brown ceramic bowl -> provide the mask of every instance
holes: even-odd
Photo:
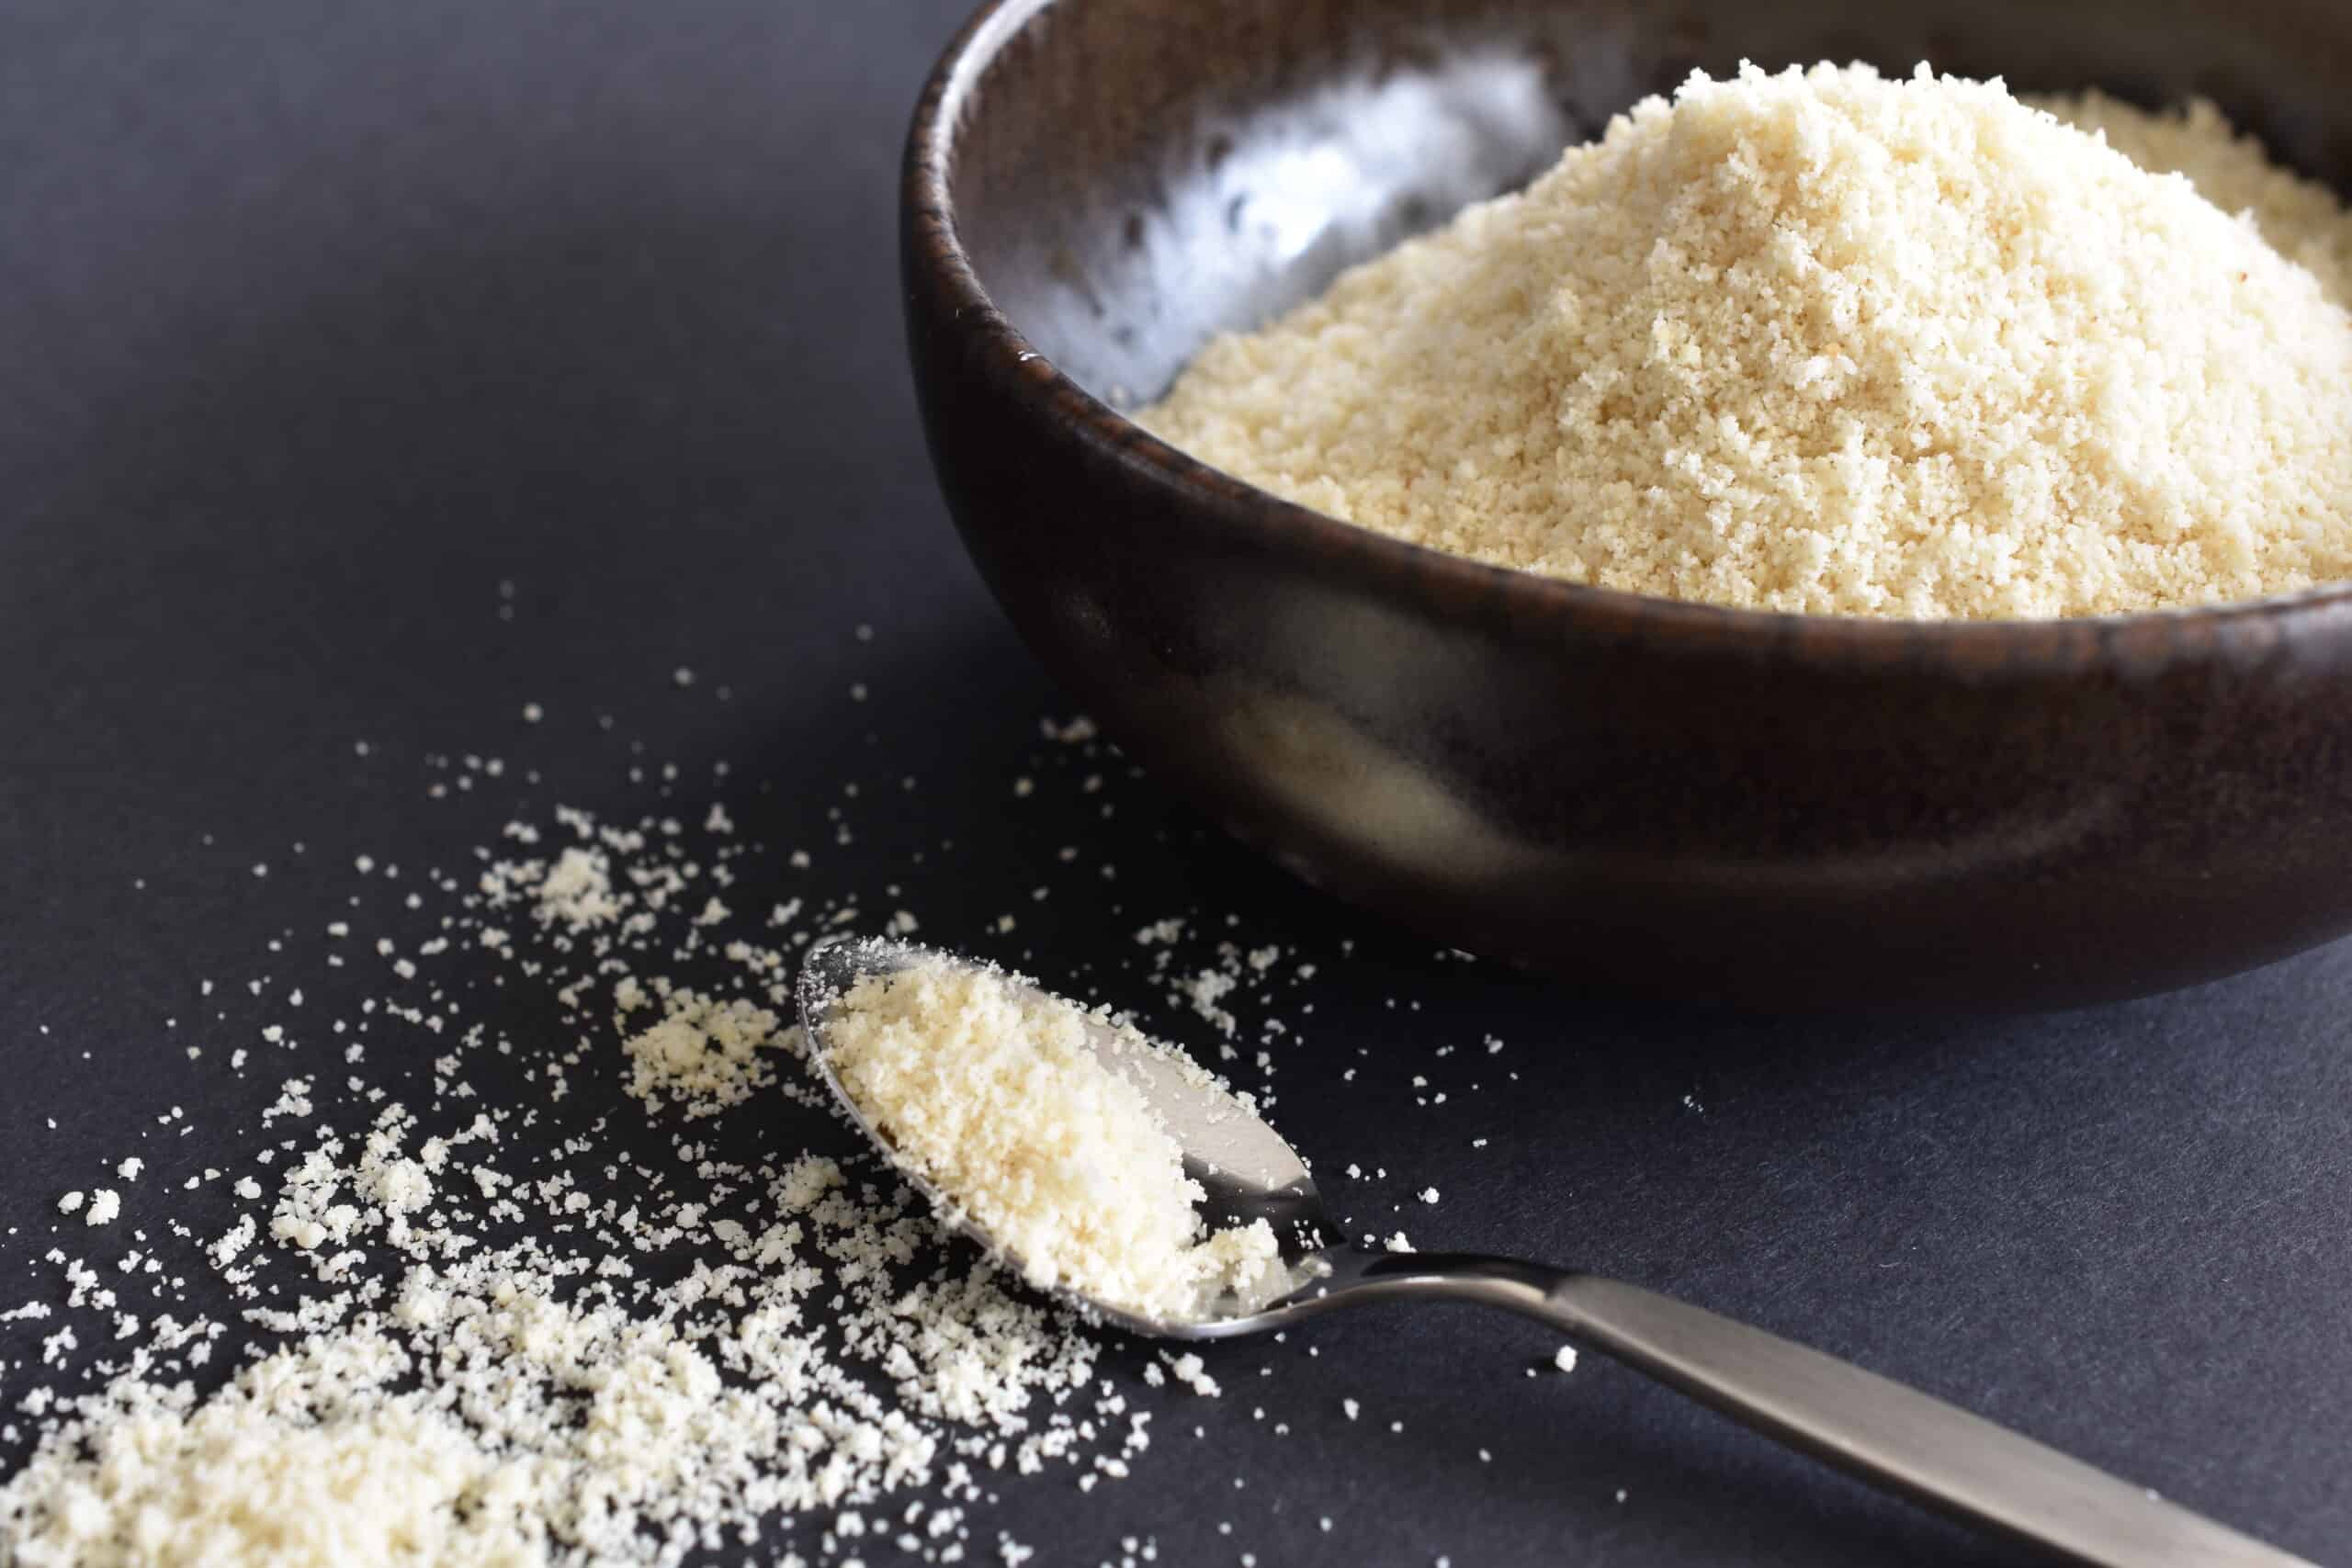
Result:
[[[2208,610],[2069,622],[1952,625],[1795,617],[1678,604],[1507,572],[1396,542],[1275,499],[1159,443],[1116,412],[1159,394],[1210,332],[1254,324],[1407,232],[1527,176],[1635,99],[1703,68],[1860,59],[1899,72],[1920,61],[2036,90],[2098,85],[2147,103],[2205,93],[2296,164],[2339,182],[2352,160],[2352,8],[2264,0],[2049,5],[2027,0],[998,0],[953,43],[917,108],[904,179],[903,261],[911,358],[938,475],[969,549],[1009,616],[1116,739],[1231,829],[1309,880],[1460,947],[1605,986],[1754,1006],[2042,1007],[2152,992],[2257,964],[2352,930],[2352,589]]]

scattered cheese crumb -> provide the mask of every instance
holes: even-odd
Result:
[[[787,1038],[776,1014],[744,999],[717,1000],[681,987],[669,994],[662,1021],[625,1039],[624,1051],[630,1063],[628,1092],[651,1105],[676,1102],[690,1119],[712,1115],[748,1098],[755,1089],[773,1081],[773,1069],[763,1054],[784,1048]]]
[[[1173,1355],[1163,1352],[1162,1357],[1172,1378],[1203,1397],[1219,1397],[1222,1390],[1216,1381],[1206,1372],[1204,1364],[1199,1354],[1188,1352]]]

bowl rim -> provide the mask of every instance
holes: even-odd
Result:
[[[2220,650],[2267,651],[2291,637],[2352,628],[2352,579],[2257,598],[2087,616],[2039,619],[1915,619],[1764,610],[1658,596],[1544,576],[1397,538],[1284,499],[1186,454],[1077,382],[1024,336],[989,292],[960,234],[953,184],[960,137],[988,101],[980,87],[1003,49],[1049,13],[1095,0],[984,0],[943,50],[916,102],[901,168],[901,255],[934,291],[973,352],[964,357],[1012,408],[1180,502],[1202,508],[1259,545],[1318,552],[1335,567],[1385,587],[1500,605],[1510,622],[1553,626],[1572,621],[1593,631],[1798,650],[1840,663],[1941,658],[1967,667],[2070,671],[2116,662],[2164,664]]]

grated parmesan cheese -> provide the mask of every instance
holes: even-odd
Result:
[[[785,1031],[776,1014],[742,998],[718,1001],[682,987],[665,997],[663,1019],[625,1040],[625,1051],[632,1065],[628,1091],[652,1107],[675,1101],[690,1119],[707,1117],[742,1100],[757,1089],[775,1080],[773,1071],[760,1053],[796,1046],[798,1030]],[[616,998],[624,1014],[642,1000],[642,995],[632,987]]]
[[[2352,224],[2334,197],[2270,171],[2208,110],[2156,125],[2093,98],[2068,111],[2153,158],[2216,177],[2216,197],[2255,208],[2248,222],[1989,83],[1826,66],[1714,81],[1695,73],[1672,99],[1646,99],[1523,192],[1470,209],[1447,227],[1344,275],[1325,296],[1264,330],[1213,342],[1143,422],[1173,443],[1280,495],[1397,537],[1520,570],[1653,595],[1787,612],[1924,618],[2018,618],[2098,615],[2255,597],[2352,577],[2352,319],[2338,303]]]
[[[490,845],[426,840],[346,861],[362,880],[325,907],[281,876],[260,890],[287,908],[255,974],[222,982],[202,1024],[299,1059],[249,1076],[244,1048],[203,1053],[224,1097],[183,1212],[157,1212],[133,1250],[74,1258],[53,1226],[0,1240],[0,1261],[40,1284],[0,1325],[10,1420],[0,1424],[0,1562],[27,1565],[571,1564],[978,1562],[1010,1540],[986,1516],[1025,1484],[1104,1495],[1148,1462],[1153,1415],[1218,1386],[1205,1357],[1156,1359],[1020,1292],[1012,1276],[949,1240],[915,1191],[813,1108],[831,1103],[780,1063],[792,1037],[751,1015],[788,1013],[790,953],[826,929],[935,897],[952,844],[922,829],[899,884],[843,885],[832,866],[768,848],[748,789],[735,814],[674,803],[666,766],[641,816],[604,818],[570,807],[503,823]],[[1265,1014],[1274,992],[1315,973],[1288,933],[1192,908],[1135,955],[1133,984],[1145,994],[1214,969],[1243,1044],[1295,1043],[1298,1028]],[[1050,724],[1023,764],[1040,807],[1103,817],[1125,769],[1084,720]],[[772,910],[753,942],[695,920],[741,878],[728,903]],[[1055,897],[1123,931],[1133,924],[1088,873]],[[695,1038],[630,1049],[652,1026],[701,1009]],[[426,751],[427,769],[493,780],[496,760]],[[300,991],[316,1029],[290,1032],[266,1019]],[[1264,1099],[1274,1066],[1261,1049],[1235,1066]],[[709,1012],[749,1026],[746,1037],[715,1038]],[[153,1168],[135,1156],[109,1165],[126,1179]],[[1116,1561],[1155,1561],[1148,1540]]]
[[[1034,1287],[1067,1290],[1147,1318],[1188,1320],[1227,1292],[1256,1302],[1288,1288],[1272,1229],[1262,1220],[1210,1234],[1194,1208],[1204,1193],[1184,1172],[1182,1151],[1159,1122],[1143,1091],[1104,1060],[1125,1053],[1171,1055],[1108,1015],[1048,996],[991,969],[933,961],[862,979],[844,995],[825,1031],[828,1062],[845,1092],[865,1112],[905,1167],[932,1184],[1016,1261]]]

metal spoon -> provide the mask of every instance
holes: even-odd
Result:
[[[2079,1562],[2120,1568],[2273,1568],[2306,1563],[1975,1416],[1829,1356],[1632,1285],[1535,1263],[1466,1255],[1376,1252],[1321,1240],[1336,1234],[1306,1168],[1287,1144],[1244,1105],[1151,1054],[1124,1051],[1102,1060],[1141,1088],[1207,1195],[1202,1213],[1216,1228],[1261,1217],[1271,1221],[1299,1288],[1256,1311],[1227,1301],[1188,1321],[1157,1321],[1071,1295],[1103,1318],[1143,1336],[1202,1341],[1274,1331],[1337,1308],[1386,1301],[1482,1303],[1536,1319],[1783,1442],[1883,1487],[1995,1532]],[[812,1063],[851,1119],[896,1161],[895,1152],[834,1078],[824,1028],[842,996],[861,978],[926,962],[972,965],[970,961],[911,943],[836,937],[810,948],[799,975],[798,1001]],[[912,1183],[951,1214],[957,1209],[910,1171]],[[967,1221],[965,1231],[1001,1253],[981,1230]]]

